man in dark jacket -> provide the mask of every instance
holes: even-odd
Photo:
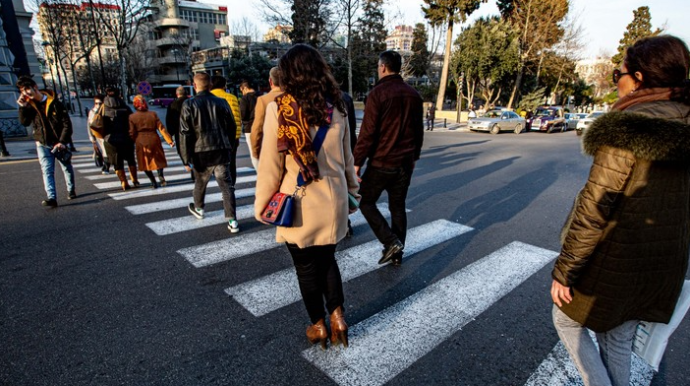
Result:
[[[391,260],[396,265],[401,263],[406,234],[407,222],[405,208],[405,201],[415,163],[420,157],[424,131],[423,112],[423,101],[418,92],[404,82],[399,74],[402,63],[401,55],[394,51],[385,51],[379,55],[378,70],[379,81],[369,94],[359,135],[354,153],[355,170],[359,174],[361,168],[367,160],[367,166],[360,187],[361,200],[360,209],[377,237],[385,246],[379,264],[383,264]],[[383,190],[388,193],[389,207],[391,214],[391,227],[375,205]]]
[[[235,143],[236,124],[228,103],[223,99],[217,97],[210,93],[210,78],[208,74],[196,74],[194,78],[195,97],[184,102],[182,107],[180,123],[180,154],[184,165],[190,170],[190,165],[195,170],[195,185],[193,193],[194,203],[190,203],[188,209],[197,219],[204,219],[204,203],[206,188],[212,174],[214,175],[222,194],[225,216],[228,221],[228,228],[232,234],[240,231],[235,212],[236,201],[232,176],[232,170],[236,167],[233,155]]]
[[[256,170],[258,167],[258,159],[256,154],[254,154],[251,144],[251,130],[255,117],[255,110],[257,102],[257,95],[251,84],[246,80],[240,83],[240,90],[242,93],[242,97],[240,101],[240,105],[241,119],[246,141],[248,145],[253,166]]]
[[[181,86],[176,89],[176,95],[177,97],[169,106],[166,113],[166,127],[168,132],[173,136],[175,143],[179,144],[179,139],[180,135],[179,133],[181,112],[183,103],[188,99],[186,89]],[[177,148],[178,154],[180,153],[179,146]]]
[[[42,201],[42,205],[53,208],[58,206],[54,176],[55,160],[59,162],[64,173],[68,191],[68,199],[76,199],[74,170],[70,158],[56,157],[56,153],[68,151],[67,145],[71,142],[72,130],[72,124],[66,108],[56,99],[54,91],[50,90],[40,91],[36,83],[31,77],[23,76],[16,82],[21,96],[17,101],[19,108],[19,122],[25,126],[33,125],[33,137],[36,142],[37,153],[43,176],[43,180],[47,198]]]

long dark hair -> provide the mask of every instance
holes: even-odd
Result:
[[[316,49],[304,44],[296,44],[287,51],[280,59],[278,65],[281,73],[280,80],[283,90],[293,96],[302,109],[307,122],[311,125],[322,125],[326,123],[328,117],[326,101],[331,102],[342,114],[346,114],[345,106],[341,96],[341,91],[324,58]]]
[[[690,70],[690,55],[687,45],[679,38],[669,35],[660,35],[641,39],[627,49],[625,59],[626,68],[629,73],[639,72],[643,74],[642,88],[668,87],[678,89],[673,98],[690,105],[690,82],[688,78]]]

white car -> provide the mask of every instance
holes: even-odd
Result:
[[[566,121],[567,125],[567,130],[575,130],[579,121],[587,117],[588,114],[584,113],[566,113],[565,116]]]
[[[604,114],[606,113],[602,111],[595,111],[591,113],[585,118],[580,120],[579,120],[575,129],[578,136],[583,134],[584,130],[588,128],[591,124],[593,122],[599,117]]]
[[[511,131],[517,134],[521,133],[525,127],[525,120],[514,112],[510,111],[490,110],[483,117],[475,118],[471,118],[468,122],[468,129],[475,131],[484,131],[489,132],[492,134],[497,134],[501,131]]]

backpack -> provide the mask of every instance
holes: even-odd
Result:
[[[103,115],[105,104],[101,104],[100,108],[98,110],[94,115],[90,124],[90,128],[92,132],[95,137],[100,139],[104,138],[105,134],[104,116]]]

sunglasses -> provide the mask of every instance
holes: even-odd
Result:
[[[613,70],[612,79],[614,84],[617,84],[621,77],[627,75],[633,75],[630,73],[626,72],[622,72],[618,69],[614,69],[616,70]]]

